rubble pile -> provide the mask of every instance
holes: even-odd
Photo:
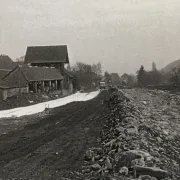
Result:
[[[146,120],[136,103],[136,100],[131,98],[130,96],[122,91],[113,92],[107,103],[109,111],[105,118],[105,124],[100,137],[98,141],[101,147],[88,149],[85,155],[85,160],[82,172],[85,176],[87,180],[133,180],[179,180],[180,178],[180,137],[177,133],[170,135],[170,131],[157,123],[157,120]],[[141,103],[145,106],[147,103],[143,100]]]

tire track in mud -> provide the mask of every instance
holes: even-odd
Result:
[[[32,117],[37,118],[36,123],[27,126],[23,129],[12,132],[6,135],[2,135],[0,138],[1,147],[0,145],[0,176],[5,179],[9,178],[36,179],[56,179],[61,176],[79,168],[82,162],[84,153],[88,147],[97,143],[96,139],[99,135],[103,125],[103,114],[106,106],[101,102],[108,96],[108,92],[103,92],[96,98],[86,102],[76,102],[57,108],[51,110],[49,115],[43,118],[39,117]],[[32,118],[30,117],[23,117],[26,118]]]

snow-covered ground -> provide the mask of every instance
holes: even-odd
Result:
[[[0,118],[16,117],[20,117],[22,116],[35,114],[41,112],[42,112],[46,109],[44,108],[53,108],[68,104],[69,103],[76,101],[87,101],[91,99],[92,99],[98,95],[100,91],[93,91],[95,92],[87,93],[81,93],[79,92],[75,94],[62,98],[50,101],[37,104],[29,106],[24,107],[16,108],[13,109],[0,111]]]

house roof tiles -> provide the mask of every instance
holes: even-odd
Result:
[[[63,78],[63,77],[59,71],[55,68],[39,67],[22,66],[21,68],[20,66],[20,70],[21,70],[28,81],[38,81],[55,80],[62,80]]]
[[[9,56],[5,55],[0,55],[0,70],[8,70],[6,69],[11,70],[15,67],[15,66],[14,62],[12,60]]]
[[[58,45],[56,46],[34,46],[28,47],[26,53],[25,58],[25,62],[26,64],[31,63],[59,63],[57,62],[65,63],[69,63],[69,60],[67,46],[65,45]]]

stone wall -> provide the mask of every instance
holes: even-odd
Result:
[[[0,89],[0,100],[4,99],[3,98],[3,89]]]
[[[11,97],[19,94],[20,93],[28,93],[29,91],[28,87],[22,87],[20,88],[3,89],[0,89],[0,98],[1,100],[5,100],[9,97]]]
[[[67,96],[73,93],[73,84],[69,84],[69,88],[68,89],[64,89],[62,90],[62,94],[63,96]]]
[[[69,90],[70,94],[72,94],[74,90],[73,89],[73,84],[71,82],[69,85]]]

